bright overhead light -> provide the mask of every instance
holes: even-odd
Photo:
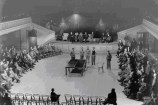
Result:
[[[79,19],[79,14],[73,14],[74,19],[77,20]]]

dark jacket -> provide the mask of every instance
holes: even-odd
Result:
[[[110,60],[111,62],[112,56],[109,52],[106,58],[109,62]]]
[[[50,95],[51,99],[52,102],[57,102],[59,100],[59,96],[61,95],[57,95],[55,92],[51,92],[51,97]]]
[[[117,97],[115,92],[112,92],[108,94],[108,100],[107,98],[108,103],[116,103]]]

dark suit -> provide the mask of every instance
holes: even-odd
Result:
[[[105,100],[104,105],[109,104],[117,105],[116,100],[117,102],[117,97],[115,92],[112,92],[108,94],[108,98]]]
[[[59,99],[60,95],[58,95],[54,92],[51,92],[51,96],[49,97],[51,97],[51,101],[54,102],[58,102],[59,104]]]
[[[109,52],[106,58],[107,60],[107,69],[110,69],[111,71],[111,60],[112,56]]]

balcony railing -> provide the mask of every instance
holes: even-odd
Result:
[[[5,22],[0,23],[0,31],[4,30],[15,27],[26,24],[31,23],[32,23],[32,21],[31,17],[27,17],[29,18],[25,18],[11,21]]]
[[[157,25],[158,25],[158,17],[155,17],[147,16],[143,19],[145,19]]]

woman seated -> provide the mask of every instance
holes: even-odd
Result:
[[[23,72],[24,74],[24,69],[19,66],[17,62],[15,62],[15,65],[18,72],[18,76],[21,77],[22,75]]]
[[[112,92],[108,94],[108,97],[103,104],[106,105],[106,104],[110,104],[117,105],[117,101],[116,103],[117,99],[116,93],[114,88],[110,91]]]
[[[20,82],[20,80],[16,73],[14,73],[11,67],[10,67],[8,71],[9,77],[12,78],[13,82],[15,80],[18,82],[16,83]]]
[[[0,91],[3,92],[4,92],[8,91],[8,93],[11,87],[11,83],[10,85],[6,80],[3,79],[1,75],[0,76]],[[1,72],[0,71],[0,73],[1,73]]]
[[[51,98],[51,102],[58,102],[59,105],[59,99],[60,95],[59,95],[54,92],[54,88],[52,88],[52,91],[50,96]]]
[[[12,85],[12,79],[8,76],[6,71],[4,70],[2,71],[1,72],[1,77],[4,84],[7,84],[7,88],[8,86],[10,88]]]
[[[34,55],[30,53],[27,53],[27,58],[30,62],[32,64],[35,62],[34,57]]]

